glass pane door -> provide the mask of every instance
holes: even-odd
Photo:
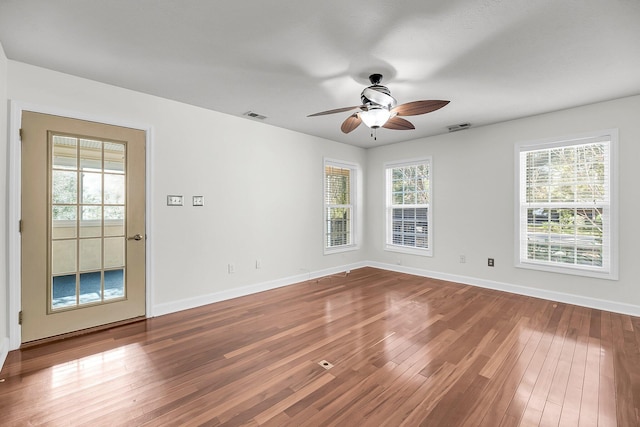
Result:
[[[126,180],[126,143],[89,139],[78,136],[49,133],[50,157],[50,228],[49,263],[50,267],[49,312],[65,309],[71,309],[90,304],[98,304],[126,298],[125,270],[126,250],[125,242]]]

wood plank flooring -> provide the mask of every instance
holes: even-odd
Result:
[[[640,402],[640,318],[364,267],[346,275],[337,275],[9,353],[0,377],[0,425],[143,426],[489,426],[638,426]],[[328,370],[319,365],[323,359],[334,366]]]

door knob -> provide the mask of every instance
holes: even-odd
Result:
[[[143,236],[139,233],[127,238],[127,240],[134,240],[138,241],[142,240]]]

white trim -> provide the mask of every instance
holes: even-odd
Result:
[[[9,352],[9,338],[7,337],[0,337],[0,369],[1,371],[3,367]]]
[[[366,263],[355,263],[347,265],[320,270],[313,272],[307,272],[297,275],[227,290],[185,299],[159,304],[154,307],[154,312],[158,316],[198,307],[209,304],[249,295],[286,286],[297,284],[301,282],[312,280],[340,273],[348,273],[349,271],[367,266]]]
[[[146,259],[145,264],[146,272],[146,291],[145,302],[146,318],[154,317],[155,314],[153,310],[154,304],[154,294],[153,289],[155,281],[153,279],[153,246],[151,243],[153,238],[152,229],[154,213],[153,206],[153,199],[155,201],[153,181],[153,169],[154,161],[153,157],[154,139],[154,128],[150,125],[145,125],[146,141],[146,174],[145,178],[146,186],[146,199],[145,208],[146,214],[145,247]]]
[[[599,140],[604,140],[609,141],[608,137],[612,137],[615,135],[616,141],[618,136],[618,128],[609,128],[611,129],[596,130],[588,132],[583,132],[575,134],[556,137],[552,137],[534,140],[522,141],[516,142],[516,148],[518,148],[522,151],[529,151],[532,149],[546,149],[565,146],[568,145],[578,145],[593,142]]]
[[[335,247],[329,248],[324,247],[324,255],[329,255],[337,253],[342,253],[347,252],[354,251],[359,249],[359,246],[355,244],[352,244],[348,245],[343,245]],[[324,234],[326,240],[326,231]],[[325,226],[326,229],[326,224]],[[326,219],[325,222],[326,223]]]
[[[422,256],[428,257],[432,257],[433,253],[429,249],[419,248],[406,247],[401,245],[397,245],[391,244],[386,243],[383,249],[390,252],[401,253]]]
[[[366,266],[424,277],[436,279],[501,291],[519,295],[532,297],[569,304],[590,308],[634,316],[640,316],[640,306],[565,293],[539,289],[526,286],[512,284],[454,274],[443,273],[411,267],[375,262],[367,262]]]
[[[157,316],[168,314],[201,306],[257,293],[341,273],[365,267],[370,267],[423,277],[442,280],[526,296],[575,305],[634,316],[640,316],[640,306],[547,290],[454,274],[444,273],[417,268],[370,261],[355,263],[278,279],[200,296],[156,305],[153,309]]]
[[[9,107],[10,111],[9,132],[9,166],[8,187],[9,195],[8,202],[9,206],[8,219],[8,267],[9,273],[8,294],[8,304],[9,348],[13,350],[19,348],[21,341],[21,329],[18,323],[18,317],[21,306],[21,278],[20,265],[21,243],[19,229],[19,223],[21,216],[21,149],[19,133],[21,122],[22,108],[12,100]]]
[[[9,133],[9,169],[8,186],[9,194],[8,201],[9,205],[8,220],[8,242],[9,296],[8,300],[9,346],[10,350],[19,349],[21,342],[21,328],[18,322],[18,315],[21,305],[21,284],[20,261],[21,248],[19,228],[19,221],[21,217],[21,149],[19,133],[23,111],[28,111],[131,128],[146,131],[146,230],[147,238],[146,243],[146,259],[145,263],[146,277],[146,291],[145,300],[147,317],[153,317],[153,281],[152,272],[153,256],[150,241],[153,219],[152,201],[153,197],[152,175],[153,147],[153,126],[120,119],[105,117],[74,111],[70,111],[48,106],[36,105],[10,100]]]

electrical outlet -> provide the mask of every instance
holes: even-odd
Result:
[[[460,255],[459,258],[459,262],[462,263],[466,263],[466,256],[464,255]]]
[[[488,266],[490,267],[494,267],[494,259],[492,258],[488,258]]]
[[[231,274],[235,273],[235,265],[231,263],[229,263],[228,266],[228,273]]]
[[[262,268],[262,263],[261,259],[256,259],[255,266],[256,269],[258,269]]]

